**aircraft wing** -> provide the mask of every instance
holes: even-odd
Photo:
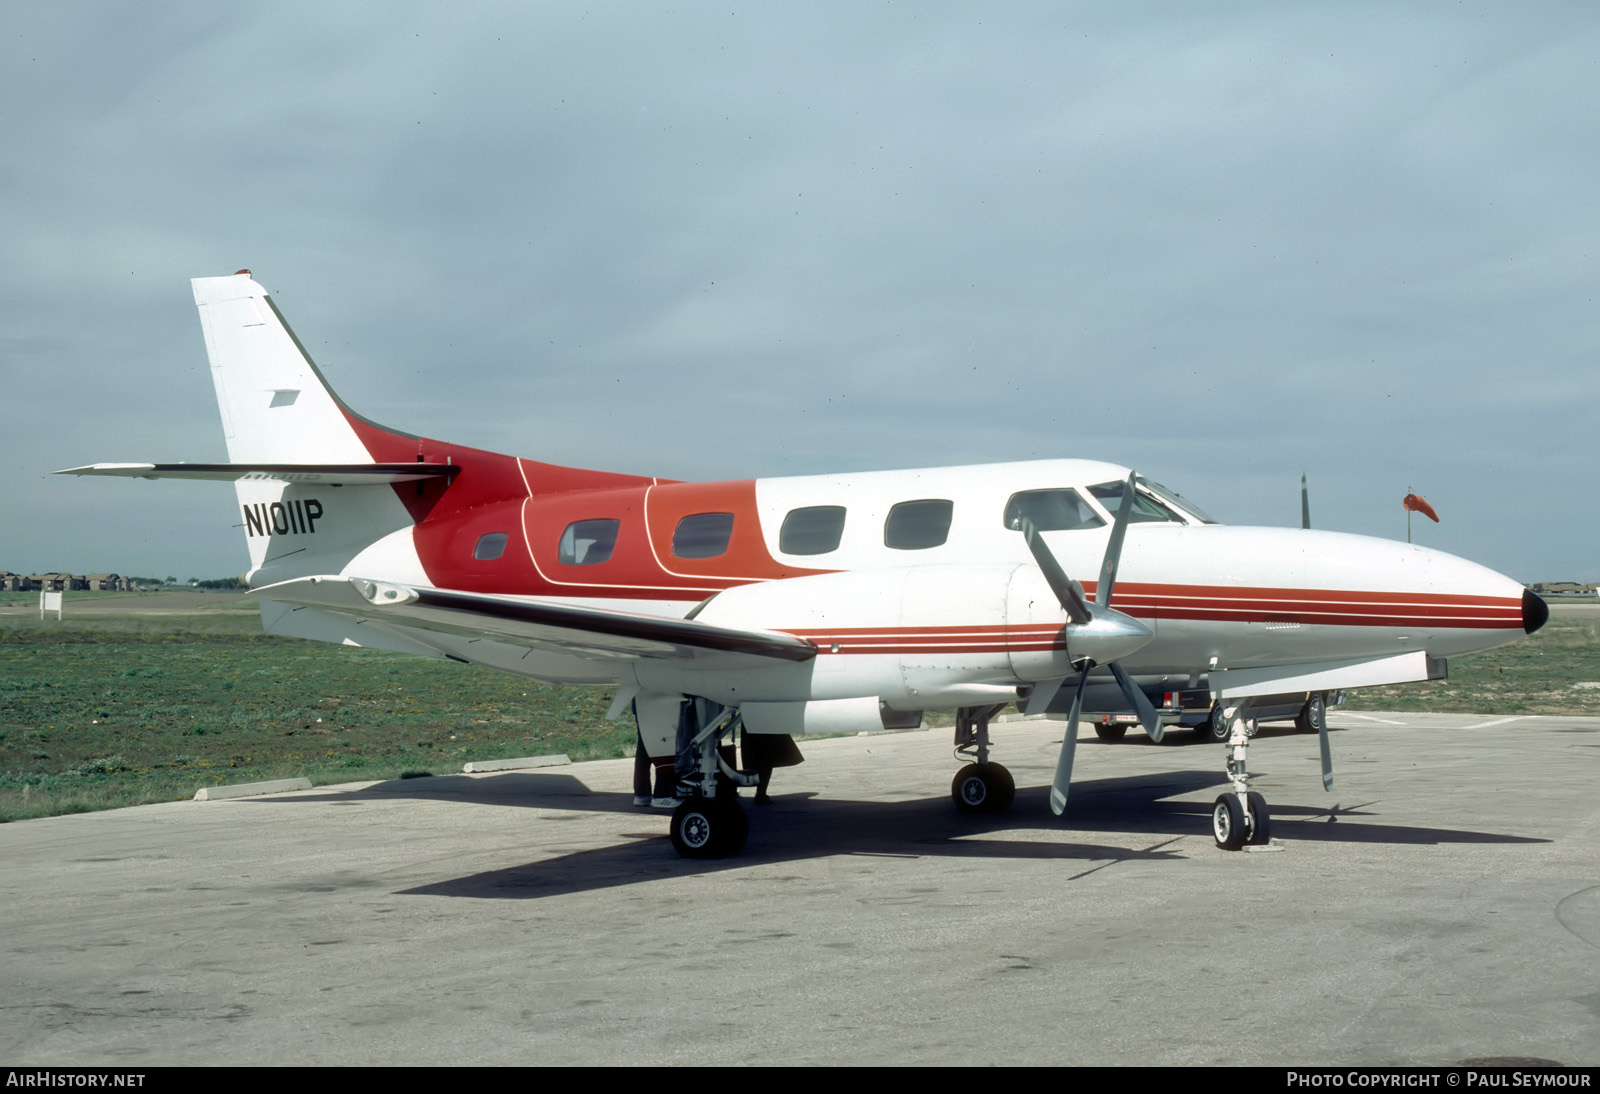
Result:
[[[754,667],[779,661],[802,662],[815,658],[818,649],[811,641],[781,632],[739,630],[686,619],[660,617],[596,608],[458,592],[336,576],[310,576],[251,590],[265,599],[313,608],[357,619],[605,660],[653,658],[693,659],[707,668]]]

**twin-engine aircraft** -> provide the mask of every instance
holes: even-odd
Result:
[[[1213,835],[1225,849],[1268,840],[1271,814],[1245,769],[1253,703],[1303,694],[1309,723],[1321,732],[1325,787],[1332,784],[1322,697],[1340,689],[1441,678],[1447,658],[1503,645],[1543,625],[1547,607],[1513,579],[1424,547],[1318,530],[1222,526],[1176,493],[1109,463],[1067,460],[704,483],[569,468],[445,443],[375,425],[336,397],[263,288],[243,271],[192,281],[228,447],[229,464],[98,464],[61,473],[233,481],[250,556],[248,578],[269,633],[457,659],[549,682],[614,685],[613,717],[632,707],[643,743],[677,797],[671,837],[680,854],[704,858],[737,852],[749,831],[737,790],[755,780],[729,766],[717,746],[733,732],[790,734],[916,726],[924,710],[958,708],[957,749],[972,759],[953,780],[954,803],[965,811],[1003,811],[1015,794],[1011,774],[990,759],[989,720],[1006,705],[1069,715],[1050,802],[1058,815],[1067,803],[1079,717],[1086,709],[1132,711],[1157,740],[1163,724],[1149,696],[1184,690],[1209,692],[1221,715],[1231,787],[1214,804]]]

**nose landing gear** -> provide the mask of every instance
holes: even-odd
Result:
[[[1246,845],[1267,845],[1271,838],[1271,816],[1265,799],[1260,793],[1250,790],[1246,761],[1249,739],[1256,731],[1256,723],[1245,716],[1245,709],[1242,705],[1229,708],[1223,713],[1232,730],[1227,745],[1226,771],[1232,786],[1231,791],[1220,795],[1215,801],[1212,816],[1212,831],[1218,847],[1227,850],[1240,850]]]
[[[1271,819],[1264,799],[1259,792],[1247,792],[1245,808],[1241,808],[1238,794],[1229,792],[1219,796],[1216,800],[1213,811],[1213,835],[1221,849],[1237,850],[1247,844],[1265,844],[1270,841]]]

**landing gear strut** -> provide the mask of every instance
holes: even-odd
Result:
[[[1256,722],[1246,717],[1245,706],[1227,708],[1224,714],[1232,730],[1227,745],[1226,771],[1232,786],[1231,791],[1220,795],[1214,803],[1212,828],[1216,843],[1221,849],[1238,850],[1246,844],[1265,845],[1271,839],[1271,816],[1264,798],[1259,792],[1250,791],[1246,760],[1249,739],[1256,731]]]
[[[737,796],[737,787],[756,785],[756,777],[733,770],[719,748],[723,738],[730,735],[740,722],[738,708],[722,708],[699,698],[685,702],[680,720],[677,771],[680,796],[685,799],[673,812],[669,833],[674,847],[682,856],[701,860],[737,854],[748,837],[748,820]]]
[[[988,759],[990,744],[988,730],[989,719],[1003,709],[1005,704],[992,706],[959,708],[955,731],[955,750],[958,755],[974,759],[958,771],[952,783],[952,799],[961,812],[990,814],[1003,812],[1011,806],[1015,795],[1015,781],[1008,769]]]

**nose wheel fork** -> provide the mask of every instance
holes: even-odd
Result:
[[[1227,850],[1240,850],[1246,845],[1266,845],[1271,840],[1271,816],[1265,799],[1260,793],[1250,790],[1246,759],[1249,741],[1256,731],[1256,723],[1245,716],[1245,709],[1239,705],[1224,711],[1232,730],[1226,745],[1226,773],[1231,784],[1231,790],[1217,797],[1212,814],[1212,831],[1218,847]]]

